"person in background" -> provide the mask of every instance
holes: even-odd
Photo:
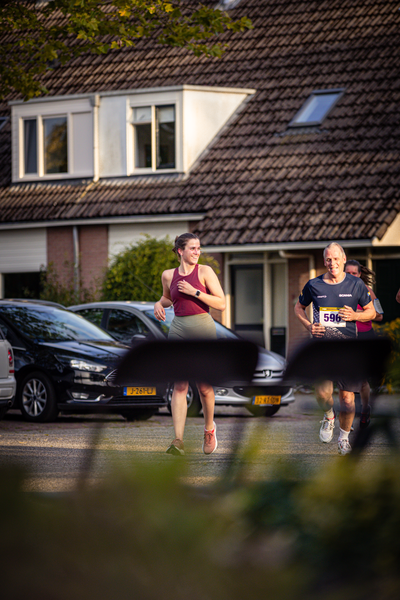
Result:
[[[345,265],[345,272],[360,278],[365,284],[369,292],[376,311],[376,315],[373,321],[380,322],[383,318],[383,311],[379,302],[371,286],[375,283],[375,273],[366,267],[362,265],[356,260],[348,260]],[[362,404],[360,420],[360,427],[365,428],[369,425],[371,412],[370,401],[370,386],[368,381],[363,381],[360,391],[361,404]],[[372,321],[362,322],[356,321],[357,331],[357,337],[360,339],[371,339],[374,335],[372,325]],[[357,312],[362,312],[361,306],[357,306]]]

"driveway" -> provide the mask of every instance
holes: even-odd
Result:
[[[320,411],[316,411],[316,403],[311,395],[296,393],[296,403],[282,409],[270,419],[252,417],[244,408],[216,407],[216,418],[219,445],[216,453],[207,458],[201,451],[203,421],[201,417],[188,419],[185,436],[186,456],[182,459],[164,453],[173,436],[172,419],[165,409],[147,421],[127,423],[122,417],[110,415],[60,416],[55,423],[33,424],[23,421],[17,410],[10,412],[0,424],[0,465],[18,464],[26,469],[24,489],[31,491],[52,492],[73,490],[85,476],[85,482],[93,483],[105,479],[114,468],[129,466],[130,461],[143,461],[152,464],[162,464],[177,460],[185,460],[188,468],[185,478],[188,483],[201,486],[213,483],[225,476],[233,458],[246,456],[245,477],[252,480],[268,478],[283,460],[300,464],[304,477],[337,457],[338,424],[335,431],[334,441],[330,444],[322,444],[318,438]],[[379,460],[390,452],[390,445],[383,432],[378,432],[360,459],[360,466],[367,468],[371,461]],[[378,399],[377,411],[399,411],[400,395],[382,396]],[[400,424],[398,418],[392,420],[393,428],[400,442]]]

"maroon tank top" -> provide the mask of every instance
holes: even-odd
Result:
[[[175,269],[170,287],[170,294],[173,302],[174,310],[176,316],[187,316],[205,313],[209,313],[209,307],[203,302],[196,297],[179,292],[177,285],[179,281],[185,280],[195,288],[200,290],[201,292],[208,293],[207,288],[199,281],[198,272],[198,266],[197,264],[190,275],[180,275],[178,268]]]

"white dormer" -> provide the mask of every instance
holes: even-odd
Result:
[[[12,102],[13,181],[52,180],[78,178],[102,178],[169,173],[186,173],[240,106],[256,90],[182,85],[172,87],[99,93],[95,95],[85,95],[39,99],[26,102]]]

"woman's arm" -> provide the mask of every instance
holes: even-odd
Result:
[[[196,296],[197,289],[187,282],[183,280],[178,283],[178,287],[179,291],[190,296],[198,297],[201,301],[210,307],[221,311],[225,310],[226,303],[225,302],[225,296],[217,276],[211,267],[204,265],[199,265],[199,279],[205,286],[209,290],[210,294],[199,291],[201,292]]]
[[[154,308],[154,313],[155,317],[159,320],[165,321],[165,308],[169,308],[173,304],[172,300],[170,296],[170,286],[172,279],[173,273],[173,269],[170,269],[163,272],[161,277],[163,288],[163,293],[159,301],[155,303]]]

